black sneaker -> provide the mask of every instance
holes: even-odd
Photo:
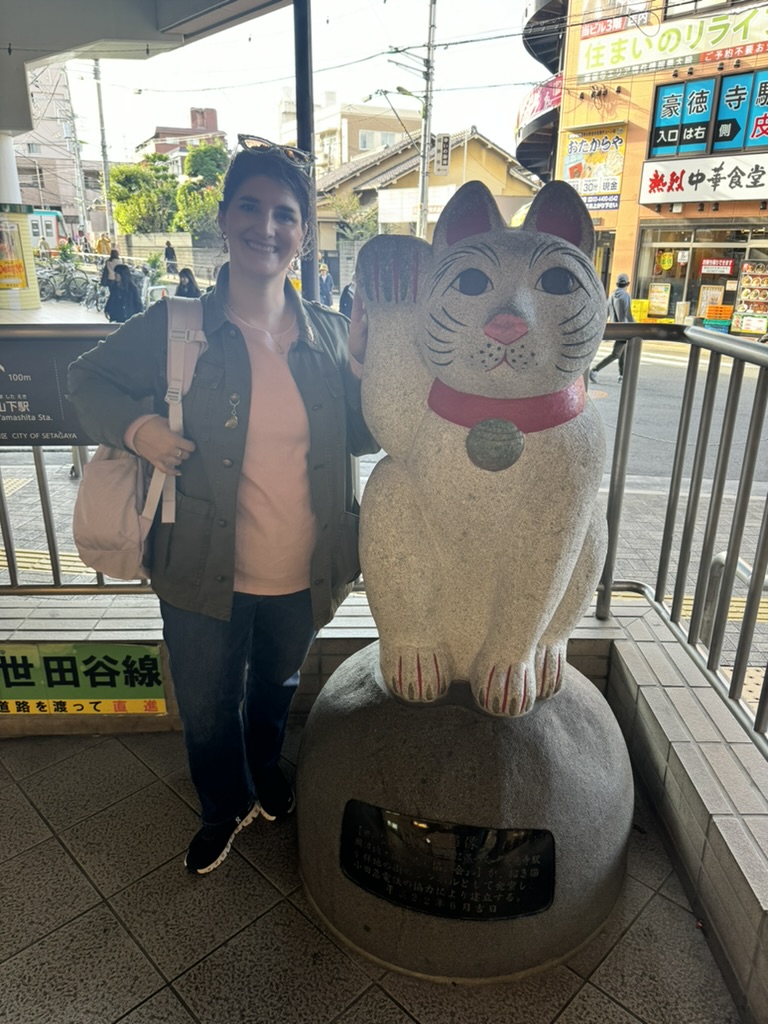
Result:
[[[269,768],[262,769],[254,780],[257,788],[261,809],[261,813],[267,820],[272,821],[286,817],[295,810],[296,802],[295,792],[292,785],[286,777],[278,764]]]
[[[259,803],[255,800],[245,815],[230,820],[219,825],[204,825],[192,840],[183,863],[189,872],[203,874],[214,870],[226,859],[234,838],[240,830],[248,825],[259,815]]]
[[[593,370],[589,370],[589,378],[590,382],[595,383],[599,383],[598,374]]]

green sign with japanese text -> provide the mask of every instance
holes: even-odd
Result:
[[[166,703],[159,644],[109,643],[94,642],[52,643],[8,643],[0,646],[0,715],[37,714],[166,714]]]

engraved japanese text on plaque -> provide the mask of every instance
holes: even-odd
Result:
[[[342,823],[340,863],[345,876],[366,890],[390,902],[422,913],[458,919],[508,919],[546,911],[553,901],[555,881],[555,847],[553,833],[540,829],[494,829],[414,818],[351,799],[346,805]]]

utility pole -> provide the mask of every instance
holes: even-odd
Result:
[[[68,134],[67,143],[73,158],[74,166],[74,173],[75,196],[83,231],[87,233],[89,228],[89,221],[85,198],[85,188],[81,154],[76,121],[72,105],[66,64],[62,68],[62,79],[66,102],[65,106],[66,114],[64,120],[68,127]]]
[[[419,197],[417,235],[422,239],[427,239],[429,171],[431,144],[431,122],[434,69],[434,45],[436,22],[436,0],[430,0],[429,15],[429,28],[426,58],[424,62],[425,94],[422,115],[422,128],[419,173]]]
[[[108,157],[102,98],[100,66],[100,59],[95,57],[93,73],[96,85],[99,116],[101,147],[103,190],[105,208],[106,232],[110,239],[114,238],[113,229],[113,221],[109,191],[110,182]]]

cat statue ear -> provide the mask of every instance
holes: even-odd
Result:
[[[591,258],[594,252],[595,236],[593,224],[589,213],[579,194],[567,183],[560,181],[553,181],[546,184],[537,194],[524,220],[522,230],[533,232],[541,232],[560,237],[575,245]]]
[[[444,207],[436,224],[433,236],[433,246],[440,248],[453,245],[465,238],[505,228],[506,226],[492,194],[484,184],[478,181],[470,181],[460,187]]]

